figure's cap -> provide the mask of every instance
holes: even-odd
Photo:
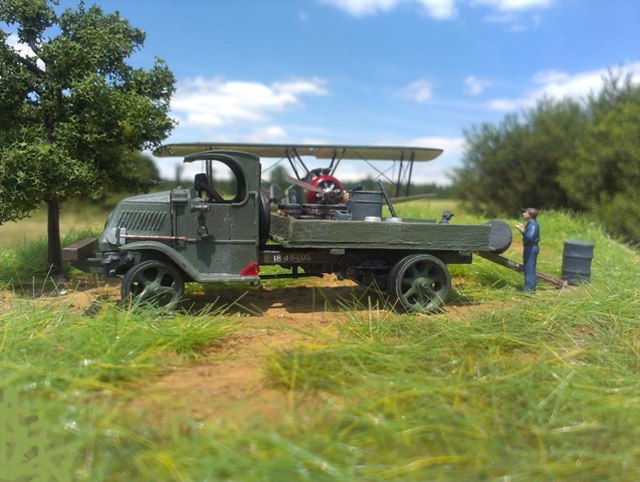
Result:
[[[524,213],[528,213],[534,220],[536,218],[538,214],[538,210],[536,208],[530,207],[525,207],[527,208],[522,208],[522,212]]]

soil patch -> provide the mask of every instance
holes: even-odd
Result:
[[[129,408],[142,416],[158,421],[185,417],[219,423],[249,422],[253,419],[260,420],[296,416],[320,401],[307,398],[301,400],[302,395],[271,386],[263,371],[264,357],[274,350],[287,349],[312,340],[315,333],[333,331],[334,323],[343,320],[345,309],[366,312],[370,307],[381,308],[385,304],[375,292],[360,287],[349,281],[338,280],[331,274],[319,278],[304,279],[282,286],[268,286],[248,289],[244,287],[230,289],[196,285],[187,289],[187,299],[183,304],[183,309],[199,310],[209,307],[224,309],[225,315],[232,317],[242,326],[221,348],[207,354],[206,361],[196,365],[177,369],[169,374],[150,380],[147,386],[140,387],[137,395],[129,404]],[[48,307],[57,306],[89,315],[97,304],[106,300],[117,303],[120,297],[118,280],[96,285],[94,280],[80,279],[51,292],[43,291],[39,297],[27,291],[3,292],[0,301],[0,310],[10,309],[16,298],[29,299]],[[446,308],[458,314],[473,307],[459,305]]]
[[[269,287],[246,291],[234,290],[216,294],[195,294],[191,300],[195,309],[209,304],[224,308],[230,316],[243,315],[237,319],[243,326],[219,350],[210,354],[205,363],[177,370],[158,379],[140,392],[139,396],[131,403],[131,408],[141,413],[152,414],[155,419],[173,418],[178,414],[197,420],[205,420],[218,423],[239,420],[249,424],[252,420],[277,419],[297,415],[317,402],[298,393],[273,387],[263,373],[263,358],[274,350],[291,348],[312,340],[315,333],[333,330],[333,325],[343,317],[340,307],[345,303],[351,303],[353,296],[362,296],[361,289],[350,282],[333,280],[327,275],[326,279],[285,287]]]

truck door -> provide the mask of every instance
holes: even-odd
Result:
[[[255,193],[246,193],[242,199],[233,199],[229,201],[208,203],[208,210],[206,214],[206,224],[209,234],[207,238],[202,239],[203,247],[211,245],[211,265],[208,267],[216,273],[227,273],[231,275],[238,275],[250,264],[257,261],[257,202]]]
[[[201,186],[194,181],[194,196],[205,198],[204,205],[198,212],[198,228],[205,234],[199,236],[195,244],[198,270],[213,276],[223,275],[230,279],[243,275],[248,267],[257,261],[258,235],[258,212],[259,206],[258,191],[249,187],[259,182],[259,171],[255,180],[251,176],[256,176],[249,168],[259,168],[257,161],[247,162],[248,166],[240,163],[243,159],[236,159],[232,157],[223,156],[218,159],[207,159],[206,177],[199,176],[209,185]],[[203,202],[195,198],[193,203]]]

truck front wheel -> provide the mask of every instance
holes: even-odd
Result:
[[[121,294],[123,301],[135,303],[148,303],[171,310],[180,300],[184,292],[184,278],[182,274],[173,264],[158,260],[148,260],[132,266],[123,277],[121,285]]]
[[[408,256],[400,260],[390,271],[388,281],[388,292],[397,303],[397,308],[409,312],[417,312],[430,313],[438,310],[443,304],[451,288],[451,278],[446,265],[439,259],[433,256],[425,254],[418,254]]]

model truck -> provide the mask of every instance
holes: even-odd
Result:
[[[79,269],[121,278],[121,297],[134,302],[153,302],[166,307],[174,307],[183,296],[185,282],[212,283],[246,282],[254,285],[267,278],[313,276],[332,273],[363,286],[376,284],[401,311],[432,312],[442,307],[452,286],[447,264],[472,262],[473,253],[501,253],[511,244],[511,230],[503,221],[491,221],[485,224],[458,224],[450,222],[451,213],[446,212],[441,219],[399,219],[381,182],[380,191],[356,189],[347,192],[329,169],[308,171],[301,179],[292,179],[293,187],[302,192],[277,204],[261,188],[261,161],[255,150],[272,156],[276,146],[242,145],[231,151],[228,145],[168,145],[160,154],[169,155],[189,151],[183,162],[202,167],[190,187],[177,187],[169,191],[132,196],[121,200],[109,215],[99,238],[84,239],[64,248],[63,258]],[[390,152],[406,153],[405,168],[414,161],[435,157],[440,151],[429,149],[367,147],[369,155],[390,156]],[[217,165],[223,165],[233,179],[233,193],[218,193],[211,180]],[[357,152],[356,146],[296,146],[296,152],[315,153],[333,148],[333,164],[337,153]],[[382,216],[384,203],[391,216]],[[270,265],[280,266],[281,270],[265,269]]]

